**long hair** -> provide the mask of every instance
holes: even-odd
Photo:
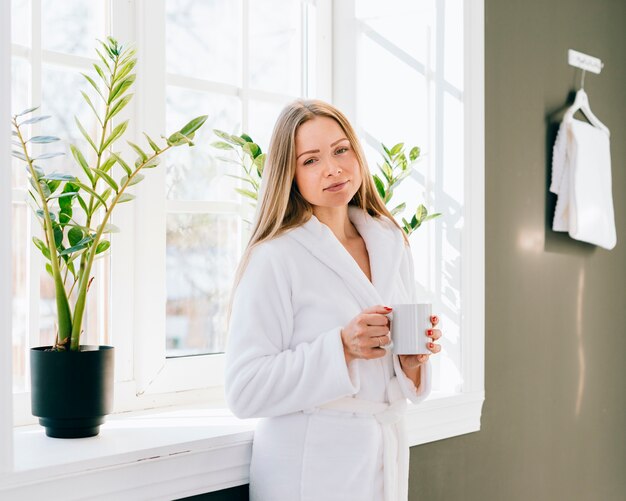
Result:
[[[379,195],[369,170],[366,159],[356,133],[344,114],[332,105],[320,100],[305,100],[299,99],[287,105],[281,112],[274,127],[262,176],[263,180],[251,236],[237,268],[229,302],[227,317],[227,324],[230,319],[233,296],[247,265],[252,250],[263,242],[277,237],[289,229],[306,223],[313,214],[312,205],[301,196],[295,182],[296,161],[295,138],[298,127],[304,123],[319,116],[334,119],[344,132],[354,151],[360,170],[362,181],[360,187],[349,203],[365,210],[374,217],[386,216],[402,233],[406,245],[410,244],[404,231],[394,218]]]

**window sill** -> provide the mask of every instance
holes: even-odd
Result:
[[[88,495],[89,499],[112,498],[117,500],[152,499],[174,499],[223,489],[247,483],[253,434],[258,419],[240,420],[225,408],[185,409],[127,413],[110,416],[97,437],[70,440],[47,438],[39,425],[16,427],[14,435],[15,465],[14,472],[1,480],[0,497],[8,499],[35,499],[41,496],[50,498],[77,499]],[[418,405],[408,405],[407,424],[411,446],[480,430],[480,416],[484,394],[480,393],[448,396],[433,394],[428,400]]]

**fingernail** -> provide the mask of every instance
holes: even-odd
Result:
[[[428,330],[427,333],[428,336],[432,336],[433,332],[432,330]]]
[[[431,317],[431,321],[434,323],[438,322],[438,317],[434,315]]]
[[[429,343],[429,347],[432,347],[430,348],[434,347],[434,344],[433,343]]]
[[[385,309],[389,311],[393,310],[392,309],[391,307],[384,306]]]

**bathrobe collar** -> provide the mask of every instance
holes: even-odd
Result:
[[[394,282],[401,262],[405,244],[400,230],[386,219],[374,218],[358,206],[348,205],[348,216],[365,242],[369,256],[372,282],[370,282],[355,260],[337,238],[329,227],[323,223],[314,215],[305,223],[287,232],[288,236],[302,245],[316,258],[337,274],[344,282],[363,308],[378,304],[386,304],[391,301]]]

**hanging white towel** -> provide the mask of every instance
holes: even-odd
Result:
[[[568,231],[572,238],[594,244],[610,250],[616,246],[616,236],[612,192],[610,148],[609,136],[602,130],[581,120],[571,118],[563,121],[559,128],[553,150],[551,187],[550,191],[558,195],[553,224],[553,231]]]

